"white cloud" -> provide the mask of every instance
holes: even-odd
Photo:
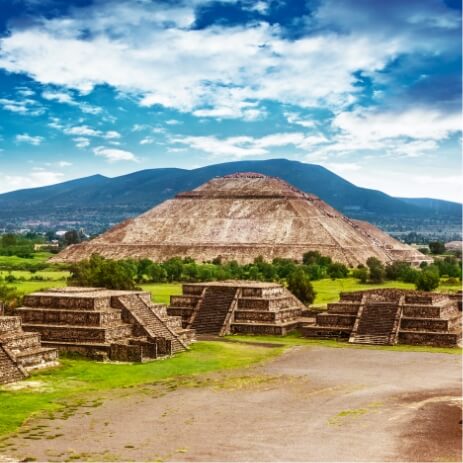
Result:
[[[59,167],[69,167],[73,165],[71,162],[65,161],[59,161],[58,164]]]
[[[135,155],[131,152],[124,150],[106,147],[99,146],[95,148],[94,147],[93,151],[95,155],[105,158],[110,163],[121,161],[126,161],[139,162]]]
[[[44,138],[40,136],[32,136],[26,133],[22,134],[18,134],[15,138],[18,143],[25,143],[30,144],[36,146],[40,145],[43,142]]]
[[[90,141],[88,138],[82,137],[77,137],[72,139],[74,141],[77,148],[85,148],[89,146],[90,145]]]
[[[8,189],[14,189],[31,188],[44,186],[53,184],[61,182],[63,179],[63,174],[59,172],[42,170],[31,171],[28,176],[6,175],[4,177],[4,184],[7,185]]]
[[[375,112],[364,110],[359,110],[352,112],[343,112],[334,117],[333,126],[354,138],[361,140],[380,140],[399,137],[409,137],[415,139],[440,140],[446,138],[451,134],[460,131],[462,126],[462,120],[459,113],[446,113],[430,108],[418,108],[405,110],[398,112]]]
[[[290,132],[288,133],[277,133],[261,137],[239,136],[224,138],[220,139],[214,136],[195,136],[175,137],[171,139],[171,142],[182,145],[186,145],[194,149],[200,150],[215,156],[230,156],[237,157],[258,156],[268,154],[271,148],[283,147],[291,145],[298,149],[305,149],[311,146],[322,144],[327,142],[326,138],[320,135],[314,136],[307,136],[300,132]]]
[[[144,137],[139,143],[142,145],[152,144],[157,140],[153,137],[149,136],[148,137]]]
[[[78,107],[82,112],[95,115],[102,112],[102,108],[95,106],[89,104],[85,102],[79,102],[74,99],[71,93],[64,91],[57,91],[47,90],[42,93],[42,97],[47,100],[52,101],[56,101],[60,103]]]
[[[229,27],[215,26],[199,30],[186,27],[194,20],[193,7],[176,7],[144,2],[119,2],[108,5],[100,4],[75,10],[72,17],[44,19],[29,28],[13,29],[10,35],[1,40],[0,66],[10,72],[24,72],[43,84],[62,86],[84,92],[90,92],[95,85],[108,84],[120,90],[140,97],[140,104],[147,106],[158,104],[182,111],[194,112],[201,117],[239,117],[252,120],[262,115],[255,105],[264,100],[274,100],[303,107],[326,106],[338,110],[356,101],[358,90],[355,73],[362,71],[372,76],[395,58],[420,46],[412,41],[403,39],[400,35],[383,37],[373,41],[366,35],[352,35],[320,32],[311,36],[290,40],[283,36],[279,27],[263,22],[252,25]],[[263,11],[265,4],[260,1],[257,7]],[[82,30],[90,32],[82,39]],[[131,72],[119,72],[128,68]]]
[[[7,98],[0,98],[0,104],[4,110],[5,110],[23,115],[37,116],[42,115],[46,110],[35,101],[29,98],[24,98],[20,100],[16,100]]]
[[[107,131],[101,131],[93,128],[86,125],[67,127],[63,127],[59,122],[55,123],[48,123],[48,125],[63,131],[64,134],[82,137],[97,137],[104,138],[108,140],[113,140],[121,138],[121,134],[118,132],[113,130]]]
[[[289,123],[298,125],[302,126],[306,128],[312,128],[316,127],[316,122],[313,120],[307,120],[302,118],[299,114],[292,112],[285,112],[284,115]]]

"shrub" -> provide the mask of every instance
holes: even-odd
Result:
[[[363,267],[359,267],[356,269],[354,269],[352,274],[354,278],[358,279],[361,283],[365,283],[368,281],[369,273],[367,268],[362,266]]]
[[[367,261],[367,265],[369,269],[369,281],[372,283],[383,283],[385,276],[385,271],[384,266],[380,260],[374,257],[370,257]]]
[[[415,285],[417,290],[427,291],[431,291],[435,289],[439,286],[439,274],[431,270],[424,270],[419,273]]]
[[[331,263],[328,267],[327,272],[329,277],[333,279],[341,278],[345,278],[349,275],[349,270],[344,264],[340,263]]]
[[[305,304],[310,304],[314,301],[316,294],[311,283],[309,278],[302,269],[298,269],[291,274],[288,279],[288,288],[299,300]]]
[[[436,242],[431,242],[429,243],[429,247],[431,254],[441,254],[445,253],[446,249],[445,250],[445,245],[443,242],[435,241]]]

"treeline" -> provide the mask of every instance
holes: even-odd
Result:
[[[302,264],[292,260],[278,258],[269,263],[259,256],[253,263],[241,265],[234,261],[226,262],[216,259],[209,263],[198,263],[191,259],[175,257],[159,264],[148,259],[136,260],[129,259],[117,261],[110,260],[94,254],[90,259],[71,265],[70,269],[71,273],[68,284],[80,286],[99,286],[114,289],[133,289],[139,284],[147,283],[220,281],[229,279],[277,282],[288,284],[298,278],[308,282],[326,278],[337,279],[351,276],[363,283],[379,284],[387,280],[397,280],[416,284],[418,289],[431,290],[438,286],[441,277],[461,279],[461,262],[452,255],[438,260],[432,265],[423,264],[419,270],[404,262],[396,262],[386,265],[376,258],[369,258],[366,266],[361,265],[354,269],[350,269],[343,264],[332,261],[330,257],[324,256],[315,250],[303,254]]]
[[[34,244],[40,242],[40,238],[36,234],[27,235],[3,234],[0,239],[0,256],[15,256],[23,258],[29,258],[33,256],[34,250]]]
[[[462,277],[462,272],[461,261],[454,256],[447,256],[443,258],[436,258],[433,264],[422,263],[419,269],[412,267],[410,263],[402,262],[398,261],[385,265],[376,258],[372,257],[367,260],[367,265],[358,267],[352,271],[352,276],[356,278],[363,283],[381,283],[387,280],[395,280],[414,284],[418,290],[430,291],[435,289],[439,286],[440,278],[448,278],[450,283],[457,283]]]
[[[148,259],[136,260],[129,259],[117,261],[105,259],[95,254],[90,259],[79,262],[70,266],[71,276],[68,283],[82,286],[89,285],[99,285],[107,287],[117,287],[121,289],[131,289],[137,284],[146,283],[219,281],[228,279],[283,282],[288,280],[291,274],[301,270],[311,280],[318,280],[324,278],[343,278],[349,276],[349,269],[343,264],[332,262],[330,257],[323,256],[317,251],[305,253],[301,264],[289,259],[278,258],[269,263],[260,257],[255,259],[253,263],[240,265],[235,261],[223,262],[218,258],[209,263],[197,263],[192,259],[175,257],[160,263],[154,262]]]

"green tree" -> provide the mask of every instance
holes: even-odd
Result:
[[[415,285],[417,290],[426,291],[432,291],[436,289],[439,285],[439,275],[437,272],[427,269],[420,272],[417,278]]]
[[[371,283],[383,283],[385,278],[385,269],[383,264],[380,260],[375,257],[369,257],[366,263],[369,269],[369,279]]]
[[[445,248],[445,244],[442,242],[439,241],[429,242],[429,247],[431,254],[441,254],[445,253],[446,249]]]
[[[358,279],[361,283],[367,283],[369,276],[369,272],[367,268],[362,266],[355,269],[354,269],[352,274],[354,278]]]
[[[299,268],[290,275],[288,279],[288,288],[299,300],[305,304],[311,304],[315,299],[316,293],[311,283],[309,278],[301,268]]]
[[[349,271],[349,270],[346,265],[336,262],[328,265],[327,271],[328,275],[331,279],[344,278],[348,277]]]

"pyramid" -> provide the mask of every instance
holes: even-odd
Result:
[[[192,191],[178,194],[174,199],[168,200],[148,211],[116,226],[91,241],[68,247],[51,260],[55,262],[74,262],[90,257],[93,252],[112,259],[132,258],[137,259],[148,258],[154,261],[162,261],[175,256],[190,257],[200,262],[209,261],[220,256],[224,260],[235,260],[241,263],[248,263],[261,256],[268,260],[278,257],[300,260],[305,252],[312,250],[331,257],[336,261],[352,266],[365,263],[369,257],[374,256],[384,262],[399,260],[416,264],[430,259],[409,246],[394,239],[369,223],[350,219],[343,215],[316,196],[302,192],[281,179],[254,173],[241,173],[214,178]]]

